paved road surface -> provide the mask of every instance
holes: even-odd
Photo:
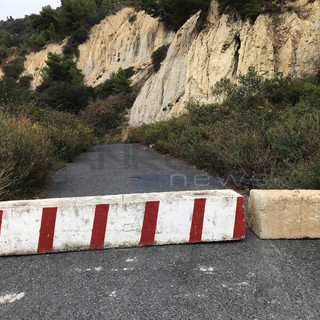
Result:
[[[320,241],[315,240],[297,241],[261,241],[248,231],[247,240],[237,243],[186,245],[99,251],[24,257],[12,257],[0,258],[0,319],[141,319],[304,319],[320,319]],[[120,146],[97,146],[93,151],[78,158],[56,177],[55,181],[48,187],[43,197],[125,193],[149,191],[165,191],[202,188],[215,188],[220,185],[216,179],[211,178],[209,187],[202,186],[207,183],[201,173],[183,164],[134,145]],[[170,174],[186,175],[187,185],[181,175],[171,187]]]
[[[203,174],[201,171],[192,168],[176,160],[149,150],[147,151],[141,145],[102,145],[94,148],[89,152],[81,155],[76,158],[74,162],[68,165],[66,170],[62,171],[41,196],[45,198],[83,196],[109,195],[114,194],[165,191],[209,189],[222,188],[221,184],[218,180]]]

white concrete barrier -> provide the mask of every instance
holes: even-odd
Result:
[[[292,239],[315,238],[320,238],[320,191],[312,190],[252,190],[250,194],[249,207],[249,228],[261,239]]]
[[[243,207],[244,197],[231,190],[187,192],[122,195],[99,197],[22,201],[0,202],[0,255],[17,255],[99,249],[121,247],[131,247],[140,246],[239,240],[244,239],[245,234],[244,211]]]

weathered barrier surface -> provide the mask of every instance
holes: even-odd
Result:
[[[240,240],[245,238],[244,211],[243,207],[244,197],[231,190],[187,192],[122,195],[100,197],[0,202],[0,255],[17,255],[97,249],[154,245]]]
[[[249,206],[249,227],[260,239],[292,239],[315,238],[320,238],[320,191],[309,191],[305,190],[285,191],[274,190],[270,191],[264,190],[253,190],[250,195]]]

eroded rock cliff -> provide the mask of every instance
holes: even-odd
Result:
[[[174,33],[165,29],[163,24],[156,19],[148,15],[144,12],[137,12],[132,8],[124,8],[116,14],[107,17],[98,25],[93,28],[90,34],[90,39],[84,44],[79,47],[80,55],[78,66],[83,70],[85,77],[85,82],[89,85],[95,86],[103,82],[109,78],[111,74],[116,72],[120,67],[125,68],[134,67],[138,72],[139,79],[139,71],[143,72],[147,67],[151,65],[151,56],[154,51],[163,45],[171,43],[174,37]]]
[[[204,20],[199,13],[190,18],[176,34],[165,29],[162,23],[144,12],[137,12],[132,8],[124,8],[117,13],[107,17],[92,29],[89,40],[79,47],[80,54],[78,64],[85,76],[86,85],[96,86],[103,82],[120,68],[134,67],[137,72],[133,82],[144,79],[145,82],[130,113],[130,125],[135,126],[142,124],[171,118],[184,112],[185,103],[193,97],[205,102],[215,102],[212,89],[218,81],[225,77],[235,81],[240,74],[246,74],[249,67],[253,66],[259,74],[269,79],[280,73],[285,75],[293,74],[299,76],[315,72],[315,67],[320,56],[320,1],[297,0],[288,2],[281,13],[260,15],[254,23],[241,20],[235,15],[219,15],[217,1],[213,0],[208,15]],[[34,89],[41,81],[41,72],[49,51],[61,53],[61,45],[52,44],[40,52],[28,54],[25,63],[26,73],[32,74],[34,78],[32,85]],[[151,65],[151,54],[163,44],[171,44],[167,56],[158,72],[148,76]]]
[[[146,69],[151,65],[151,57],[153,52],[161,46],[172,42],[175,33],[164,28],[164,25],[154,18],[144,12],[137,12],[132,8],[127,7],[121,10],[115,14],[108,16],[97,25],[92,28],[89,39],[87,42],[79,46],[80,55],[78,61],[78,66],[83,72],[85,76],[85,84],[92,86],[96,86],[108,79],[121,67],[124,68],[134,67],[137,72],[134,81],[140,80],[145,74]],[[27,55],[25,63],[25,73],[33,75],[32,88],[36,88],[42,82],[41,69],[44,67],[48,52],[61,53],[63,45],[54,44],[50,44],[43,50]]]
[[[315,65],[320,56],[320,6],[318,1],[299,0],[295,2],[290,2],[290,10],[284,8],[283,13],[275,15],[260,15],[253,24],[248,21],[243,21],[233,16],[219,15],[217,2],[214,0],[211,5],[210,12],[204,29],[200,32],[187,26],[196,25],[199,15],[193,16],[179,32],[180,36],[179,45],[185,48],[183,56],[186,63],[176,65],[175,62],[181,60],[181,53],[173,50],[177,42],[177,37],[169,49],[169,53],[159,73],[153,75],[146,83],[136,101],[131,112],[130,125],[135,126],[160,120],[168,119],[183,112],[185,103],[191,98],[197,98],[204,102],[215,102],[211,90],[217,82],[225,77],[235,81],[240,74],[246,74],[251,64],[260,75],[269,78],[273,77],[280,73],[285,75],[293,74],[299,76],[315,72]],[[167,88],[176,89],[177,95],[173,96]],[[169,69],[170,64],[178,66],[175,70]]]

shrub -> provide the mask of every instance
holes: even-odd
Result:
[[[84,108],[88,105],[90,99],[93,94],[93,90],[90,88],[82,84],[73,84],[62,82],[51,86],[42,92],[39,99],[38,104],[44,104],[55,110],[63,111],[72,113],[77,114]]]
[[[123,94],[109,96],[106,100],[98,100],[95,102],[91,102],[87,108],[81,113],[81,119],[91,127],[94,131],[95,135],[101,138],[106,134],[122,125],[124,122],[127,109],[131,108],[134,102],[134,94]]]
[[[18,118],[11,118],[0,113],[0,166],[1,170],[0,175],[0,179],[5,185],[0,192],[1,200],[5,200],[11,198],[21,197],[42,186],[47,180],[50,175],[52,167],[52,160],[53,156],[51,144],[42,128],[32,123],[27,119],[22,117]]]
[[[87,150],[97,142],[97,141],[91,129],[83,123],[80,119],[73,115],[65,112],[54,111],[37,107],[31,104],[30,104],[23,107],[19,112],[22,114],[33,122],[41,126],[47,137],[51,142],[54,155],[64,161],[70,161],[78,154]]]
[[[38,34],[36,33],[29,36],[24,39],[24,48],[27,49],[35,51],[40,51],[45,45],[49,39],[48,33],[44,31],[42,31],[42,32]]]
[[[14,79],[10,77],[4,76],[0,81],[0,107],[4,108],[6,110],[13,108],[22,103],[24,103],[29,100],[31,95],[29,91],[23,86],[23,83],[17,83]]]
[[[318,138],[320,134],[320,86],[314,79],[300,79],[279,77],[272,80],[263,80],[251,69],[248,74],[240,78],[238,87],[224,80],[223,85],[226,91],[225,100],[220,104],[205,105],[193,100],[187,106],[188,113],[176,119],[144,126],[131,130],[128,141],[139,142],[148,145],[153,145],[158,151],[171,154],[199,167],[224,176],[231,174],[247,181],[250,186],[276,188],[319,188],[320,141]]]
[[[113,75],[110,79],[107,80],[102,84],[98,86],[94,89],[95,93],[96,96],[100,99],[105,99],[111,95],[114,94],[124,93],[128,93],[132,92],[132,88],[131,86],[132,82],[130,79],[134,74],[134,70],[131,66],[131,68],[124,69],[120,68],[117,73]]]
[[[33,79],[34,78],[30,75],[26,75],[28,74],[21,76],[18,83],[20,87],[26,89],[30,89],[31,83],[31,82]]]
[[[167,55],[168,50],[170,46],[169,43],[168,45],[164,45],[157,49],[152,55],[152,61],[153,67],[155,72],[158,72],[160,70],[161,64],[165,59]]]
[[[17,80],[23,71],[24,69],[24,58],[22,57],[13,57],[11,58],[3,64],[2,68],[5,75],[9,77],[11,77]]]
[[[113,91],[116,93],[130,93],[132,89],[131,88],[131,84],[132,82],[127,75],[126,71],[124,69],[120,68],[112,80],[113,80],[112,85]]]
[[[145,11],[154,16],[159,16],[161,20],[165,23],[167,27],[174,30],[178,30],[192,15],[196,13],[200,10],[202,10],[204,15],[206,14],[210,5],[211,0],[164,0],[158,1],[146,0],[142,0],[142,7]]]
[[[80,53],[78,47],[81,44],[85,42],[89,39],[89,30],[88,26],[82,26],[77,30],[72,33],[71,34],[67,42],[63,48],[63,54],[71,56],[76,55],[74,56],[78,57]]]
[[[261,5],[259,0],[219,0],[220,11],[223,12],[227,12],[227,13],[233,10],[237,11],[243,19],[244,18],[249,18],[256,19],[256,18],[259,14],[263,13],[263,8]]]
[[[48,180],[56,170],[60,168],[66,161],[70,161],[75,156],[80,153],[86,151],[97,142],[92,130],[73,115],[65,113],[39,108],[30,103],[23,106],[18,106],[9,114],[0,113],[0,200],[5,200],[29,197],[33,196]]]

